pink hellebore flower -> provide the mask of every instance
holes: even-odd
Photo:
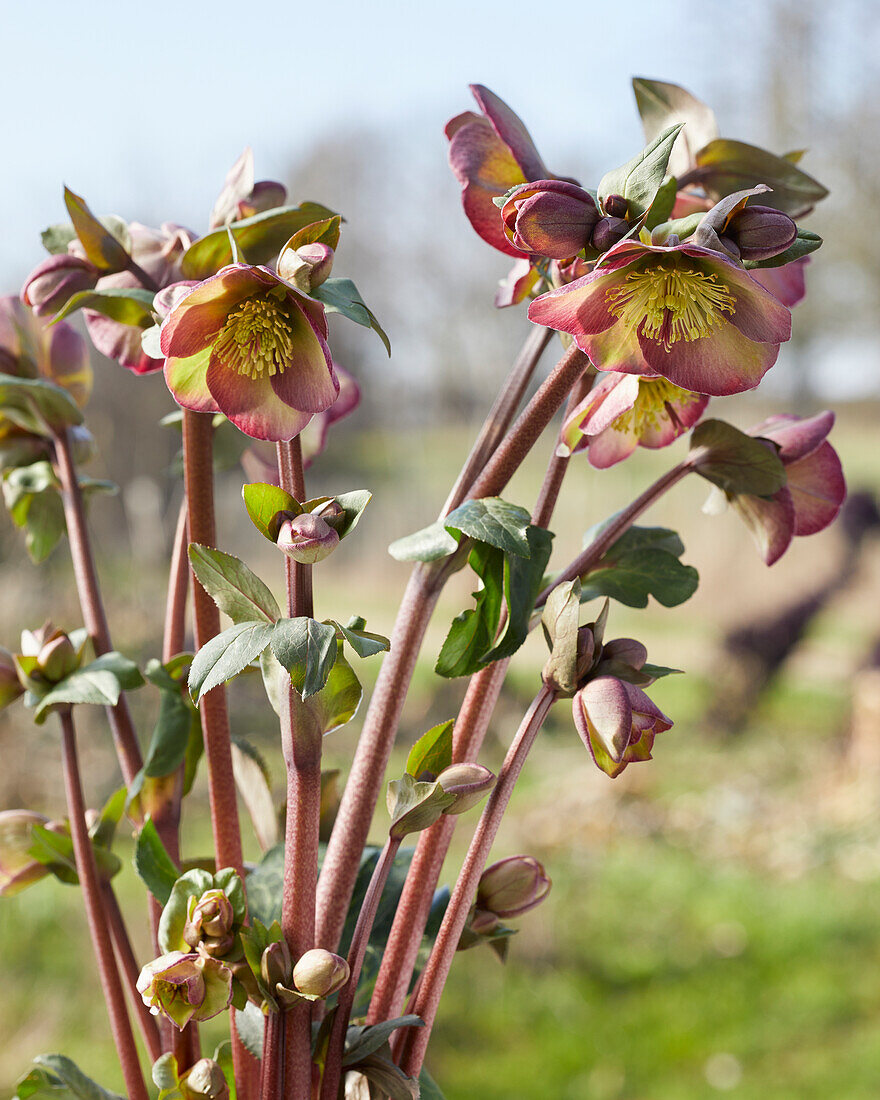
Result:
[[[650,760],[655,736],[671,728],[673,724],[638,687],[612,676],[598,676],[580,689],[572,700],[574,722],[578,732],[598,767],[610,777],[615,779],[631,762]]]
[[[791,337],[791,312],[732,259],[712,250],[684,242],[670,246],[650,245],[627,239],[610,249],[594,271],[566,286],[538,297],[529,308],[529,318],[536,323],[571,334],[598,369],[641,375],[661,375],[685,390],[716,396],[753,389],[776,360],[780,344]]]
[[[223,412],[245,435],[264,440],[288,440],[300,433],[315,415],[328,409],[335,401],[340,389],[326,341],[327,327],[323,307],[300,294],[267,267],[234,263],[199,284],[179,300],[163,322],[160,335],[166,381],[176,401],[184,408],[204,412]]]
[[[562,456],[587,449],[589,462],[596,468],[607,468],[626,458],[639,446],[655,449],[669,445],[699,420],[710,398],[678,387],[660,376],[640,376],[608,371],[564,420],[558,452]]]
[[[752,428],[749,434],[775,442],[787,476],[787,484],[769,499],[747,495],[735,495],[731,501],[753,534],[765,563],[770,566],[781,557],[795,536],[811,535],[824,529],[835,519],[846,497],[846,485],[839,457],[826,438],[834,423],[834,413],[826,411],[804,420],[788,415],[775,416]]]
[[[749,275],[771,293],[784,305],[790,309],[801,302],[806,295],[805,270],[810,261],[810,256],[803,256],[780,267],[751,269]]]
[[[462,200],[465,212],[475,231],[489,244],[505,254],[519,258],[524,254],[507,239],[498,210],[492,199],[501,196],[516,185],[547,178],[549,174],[524,124],[503,100],[482,85],[470,85],[471,90],[483,114],[464,112],[446,123],[445,133],[449,141],[449,163],[462,188]]]

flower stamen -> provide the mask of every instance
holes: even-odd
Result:
[[[648,378],[640,377],[638,394],[634,405],[614,420],[611,427],[614,431],[626,433],[634,431],[639,435],[650,429],[658,429],[664,419],[670,419],[674,425],[680,425],[681,421],[677,411],[701,400],[702,396],[677,386],[662,377]]]
[[[667,352],[677,340],[692,341],[709,336],[722,322],[724,313],[734,314],[735,298],[714,272],[708,275],[700,271],[663,267],[654,267],[628,273],[624,284],[607,291],[606,300],[609,311],[627,327],[639,331],[641,335],[662,344]]]
[[[264,298],[249,298],[231,312],[214,346],[214,355],[240,374],[255,378],[267,371],[270,376],[282,373],[291,361],[292,343],[289,320],[276,301]]]

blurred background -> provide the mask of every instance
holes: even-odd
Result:
[[[711,413],[745,427],[774,412],[838,411],[832,442],[841,455],[855,504],[833,528],[794,546],[768,571],[735,516],[704,516],[702,485],[681,484],[644,521],[679,529],[702,586],[685,606],[639,613],[613,605],[610,635],[637,634],[654,662],[686,669],[651,691],[676,726],[656,744],[655,759],[609,781],[589,761],[560,702],[527,770],[495,849],[495,859],[522,851],[542,859],[555,883],[548,902],[522,919],[506,967],[482,948],[456,960],[429,1066],[450,1100],[680,1100],[724,1094],[770,1100],[876,1097],[880,1091],[880,552],[878,416],[880,412],[880,274],[866,220],[880,199],[878,9],[873,0],[632,1],[623,8],[595,3],[481,5],[452,0],[434,10],[330,0],[302,11],[270,0],[254,8],[232,3],[71,6],[55,1],[7,10],[0,92],[6,104],[0,287],[13,294],[40,257],[39,230],[63,218],[62,181],[102,211],[151,224],[175,220],[201,233],[226,171],[247,143],[254,146],[258,177],[283,179],[294,201],[319,200],[347,217],[336,272],[352,276],[393,340],[390,362],[376,338],[340,319],[332,326],[334,356],[360,380],[364,400],[307,475],[315,494],[367,487],[375,494],[360,530],[318,573],[317,617],[364,614],[370,629],[388,634],[408,569],[387,557],[387,542],[432,520],[529,325],[522,310],[494,311],[492,294],[508,263],[476,238],[460,211],[458,188],[446,165],[442,123],[471,106],[467,82],[487,83],[523,117],[551,170],[591,185],[643,144],[629,82],[634,74],[681,83],[716,109],[722,133],[781,152],[809,147],[803,166],[832,192],[807,224],[827,241],[808,268],[808,300],[795,310],[794,336],[758,393],[713,402]],[[88,420],[102,450],[87,472],[115,479],[121,492],[90,507],[116,646],[143,660],[158,652],[167,554],[182,487],[173,463],[180,436],[156,422],[174,406],[160,376],[139,378],[102,361]],[[120,1088],[76,892],[49,880],[0,905],[0,1091],[5,1095],[36,1053],[60,1049],[108,1088]],[[26,559],[17,530],[0,522],[0,639],[8,646],[47,615],[70,628],[80,622],[64,543],[39,573]],[[625,504],[681,455],[683,444],[661,453],[641,452],[604,474],[574,460],[554,523],[557,563],[575,554],[585,529]],[[32,725],[20,708],[0,715],[0,806],[64,813],[56,730]],[[459,574],[435,613],[402,727],[398,772],[408,745],[429,726],[454,714],[465,683],[438,681],[430,671],[452,617],[469,604],[469,579]],[[236,465],[221,476],[220,544],[282,588],[272,549],[242,519]],[[515,660],[483,760],[495,768],[535,686],[544,643],[533,636]],[[284,780],[275,725],[258,685],[244,677],[231,692],[235,727],[264,753],[280,799]],[[97,806],[118,783],[101,716],[82,715],[88,801]],[[530,508],[554,442],[547,435],[504,496]],[[199,785],[186,816],[185,857],[207,850]],[[361,719],[326,740],[327,765],[346,771]],[[133,930],[144,924],[135,873],[127,865],[118,880]],[[473,822],[464,821],[444,877],[453,882]],[[154,722],[154,700],[133,698],[145,734]],[[260,857],[245,820],[250,858]],[[377,670],[362,664],[366,687]]]

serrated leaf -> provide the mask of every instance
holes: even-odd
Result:
[[[143,679],[135,663],[116,652],[109,652],[99,657],[92,663],[77,670],[54,686],[48,693],[41,698],[34,711],[34,721],[41,725],[45,720],[50,708],[59,704],[85,704],[111,706],[116,704],[122,691],[134,689],[142,685]]]
[[[234,1012],[235,1026],[239,1036],[246,1050],[256,1058],[262,1059],[265,1019],[264,1015],[257,1006],[249,1001],[243,1010]]]
[[[330,621],[360,658],[366,658],[381,652],[386,652],[390,650],[390,640],[382,635],[368,632],[362,629],[353,629],[349,626],[345,626],[334,620]]]
[[[447,529],[451,528],[507,553],[528,558],[531,553],[526,531],[530,525],[530,517],[526,510],[496,497],[467,501],[444,518],[443,523]]]
[[[431,728],[416,741],[407,757],[406,772],[418,779],[434,779],[447,767],[452,764],[452,746],[454,719],[450,719]]]
[[[447,678],[469,675],[483,667],[482,658],[491,648],[498,627],[504,596],[504,553],[497,548],[484,543],[478,543],[469,556],[469,563],[482,582],[482,587],[474,593],[476,608],[465,610],[454,619],[437,659],[434,671]]]
[[[673,146],[682,129],[683,124],[679,123],[665,128],[636,156],[620,167],[606,174],[600,182],[597,191],[600,200],[614,194],[619,194],[627,200],[627,217],[631,220],[637,219],[649,209],[664,180]]]
[[[246,509],[251,520],[259,532],[271,542],[276,543],[280,522],[277,518],[280,512],[288,511],[296,515],[302,513],[302,508],[292,495],[279,487],[268,483],[253,483],[242,486],[242,494]]]
[[[133,859],[134,867],[138,875],[162,907],[166,905],[180,873],[173,861],[168,854],[152,820],[147,816],[141,828],[136,841]]]
[[[115,288],[111,289],[96,289],[78,292],[70,298],[56,315],[53,324],[81,309],[93,310],[119,323],[144,328],[152,327],[155,322],[152,307],[155,292],[141,288]]]
[[[220,609],[236,623],[252,622],[259,619],[271,624],[282,615],[276,600],[266,584],[258,577],[237,557],[203,545],[192,543],[189,547],[189,557],[196,578]]]
[[[770,497],[786,484],[787,477],[774,445],[743,433],[724,421],[711,419],[702,421],[691,434],[690,461],[695,472],[728,493]]]
[[[323,303],[328,313],[337,312],[358,324],[373,329],[381,339],[390,357],[391,345],[387,335],[372,312],[366,305],[353,281],[347,278],[334,278],[330,277],[312,291],[310,295]]]
[[[291,619],[280,619],[275,625],[271,638],[271,650],[276,659],[289,674],[293,685],[304,700],[323,689],[337,656],[336,630],[334,626],[306,617],[298,617]]]
[[[543,577],[551,556],[553,533],[543,528],[530,526],[527,533],[530,550],[528,559],[517,556],[505,556],[503,576],[504,596],[507,612],[507,622],[500,637],[493,648],[482,658],[485,664],[511,656],[518,650],[528,636],[531,616],[539,593],[543,586]]]
[[[691,597],[699,585],[699,576],[697,570],[680,562],[677,556],[658,549],[632,550],[617,556],[612,549],[597,568],[581,578],[581,600],[586,601],[602,596],[612,598],[630,607],[646,608],[650,594],[665,607],[677,606]]]
[[[197,652],[190,669],[188,681],[191,696],[198,702],[204,694],[237,675],[262,653],[269,644],[272,636],[273,624],[266,622],[252,622],[236,623],[210,640]]]
[[[66,428],[83,424],[83,415],[73,399],[66,390],[44,379],[30,379],[0,374],[0,412],[19,427],[38,435],[50,437],[61,432]]]
[[[396,540],[388,548],[389,554],[398,561],[419,561],[428,562],[449,556],[458,548],[458,542],[446,529],[443,522],[438,521],[414,533]]]
[[[84,199],[65,187],[64,192],[64,200],[78,238],[89,261],[96,267],[105,272],[118,272],[128,268],[131,258],[127,250],[110,229],[92,213]]]

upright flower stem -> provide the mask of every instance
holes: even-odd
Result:
[[[510,747],[494,788],[481,816],[448,906],[435,944],[422,976],[412,1010],[426,1023],[423,1029],[411,1029],[403,1041],[399,1064],[404,1072],[418,1078],[424,1058],[443,988],[481,876],[503,816],[528,754],[548,714],[555,697],[553,690],[544,685],[533,700]]]
[[[282,696],[281,737],[287,775],[287,806],[285,836],[285,861],[282,900],[282,929],[294,962],[315,945],[316,895],[318,872],[321,783],[322,732],[309,718],[288,678],[287,691]],[[288,1100],[311,1100],[311,1007],[307,1002],[292,1006],[284,1014],[284,1038],[277,1037],[269,1055],[275,1059],[283,1058],[284,1072],[271,1078]],[[311,567],[285,558],[288,615],[312,617]],[[280,486],[301,502],[306,498],[300,439],[277,444]]]
[[[76,743],[76,737],[71,708],[65,707],[59,711],[62,734],[62,757],[67,804],[76,866],[85,904],[89,928],[112,1031],[129,1100],[149,1100],[139,1062],[137,1049],[125,1005],[124,992],[113,954],[113,948],[92,848],[85,819],[85,810]]]
[[[321,1100],[336,1100],[341,1081],[344,1044],[359,979],[381,896],[401,843],[399,838],[389,837],[376,864],[364,897],[352,939],[347,960],[350,970],[350,978],[340,991],[329,1038],[321,1095]]]
[[[332,951],[338,944],[357,871],[397,729],[404,702],[430,616],[449,571],[443,562],[417,565],[407,585],[391,637],[391,649],[382,664],[324,860],[318,890],[318,944]],[[500,493],[589,364],[585,355],[574,346],[558,362],[465,495],[471,499]]]
[[[75,578],[84,624],[91,638],[96,655],[100,656],[112,649],[109,628],[101,596],[94,558],[85,517],[84,503],[75,468],[67,432],[63,430],[53,438],[55,465],[62,488],[62,499]],[[106,709],[124,781],[128,787],[142,766],[143,761],[130,711],[125,697],[121,696],[117,704]]]
[[[186,619],[186,608],[189,583],[189,564],[187,554],[188,535],[186,499],[180,505],[172,549],[163,637],[162,660],[166,663],[185,649]]]

